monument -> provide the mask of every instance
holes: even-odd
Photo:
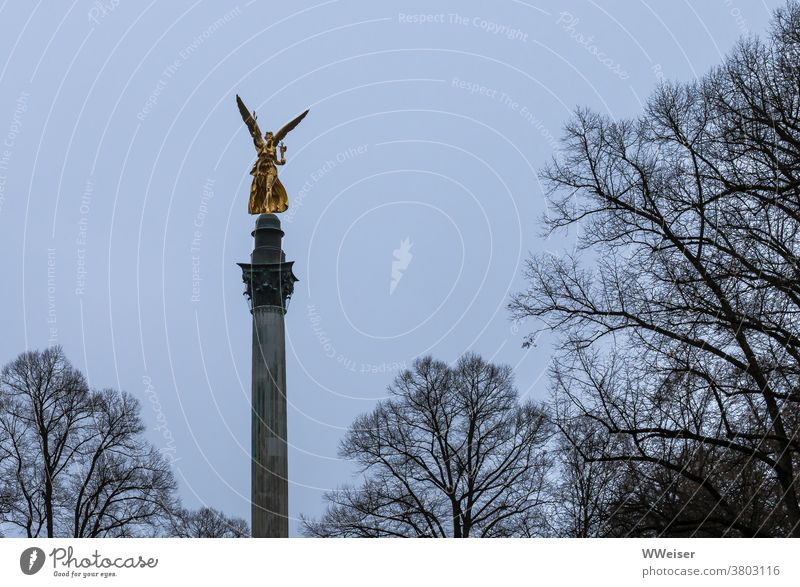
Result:
[[[275,133],[267,132],[262,138],[254,111],[251,115],[237,94],[238,107],[255,143],[258,158],[251,171],[253,177],[248,208],[249,214],[258,214],[253,233],[254,246],[249,263],[239,263],[252,316],[251,449],[251,531],[253,537],[288,537],[288,462],[285,333],[284,316],[297,278],[292,271],[293,261],[287,262],[282,247],[283,232],[277,214],[289,208],[286,190],[278,179],[276,166],[285,164],[285,146],[282,139],[307,115],[308,109]],[[280,160],[277,156],[276,144],[280,149]]]

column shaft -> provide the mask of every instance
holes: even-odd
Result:
[[[283,309],[276,306],[260,306],[253,309],[252,411],[252,536],[257,537],[288,537],[288,470],[286,384],[284,317]]]

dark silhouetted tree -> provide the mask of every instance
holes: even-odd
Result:
[[[549,232],[580,225],[579,247],[572,255],[531,257],[525,270],[529,288],[512,298],[511,311],[517,319],[533,318],[562,334],[562,353],[553,368],[555,401],[560,405],[560,427],[573,446],[581,450],[588,429],[594,438],[581,457],[587,463],[613,463],[636,470],[627,495],[615,508],[617,520],[628,519],[623,534],[709,536],[800,536],[798,467],[800,463],[800,149],[800,6],[791,3],[777,12],[768,40],[743,40],[721,65],[697,82],[661,85],[649,100],[641,117],[621,121],[580,110],[566,128],[563,153],[542,173],[551,188],[552,206],[545,222]],[[573,425],[574,420],[591,420],[591,427]]]
[[[0,417],[0,430],[3,457],[0,466],[6,484],[7,504],[2,520],[18,528],[28,536],[64,536],[87,537],[150,535],[161,533],[170,512],[176,507],[175,483],[167,461],[143,438],[144,426],[140,418],[138,401],[128,394],[112,390],[90,391],[81,373],[70,364],[59,347],[24,353],[5,367],[0,376],[0,397],[4,408]]]
[[[535,535],[541,532],[549,458],[545,450],[550,431],[543,410],[531,403],[519,403],[510,367],[493,365],[474,355],[466,355],[453,367],[429,357],[415,361],[412,369],[399,374],[389,388],[390,398],[380,402],[373,411],[356,419],[341,444],[340,456],[357,462],[364,475],[363,483],[357,487],[347,487],[325,494],[330,506],[320,521],[304,520],[306,535],[333,537],[450,537]]]
[[[174,515],[171,530],[171,536],[186,538],[241,538],[250,536],[250,529],[248,523],[243,518],[230,517],[212,507],[202,507],[196,510],[181,509]]]

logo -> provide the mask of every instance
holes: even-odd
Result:
[[[393,251],[393,260],[391,266],[391,278],[389,291],[390,295],[393,294],[403,275],[403,273],[408,267],[413,257],[411,250],[412,244],[408,237],[400,242],[399,248]]]
[[[23,551],[20,557],[20,567],[23,573],[27,575],[33,575],[40,571],[44,564],[45,560],[45,554],[43,550],[37,547],[30,547]]]

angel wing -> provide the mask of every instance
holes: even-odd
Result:
[[[309,110],[306,110],[291,121],[283,126],[281,129],[274,134],[274,139],[275,143],[281,142],[289,132],[295,128],[302,120],[308,114]]]
[[[263,145],[263,139],[261,131],[256,121],[255,112],[250,113],[237,93],[236,99],[239,110],[244,121],[248,128],[250,133],[253,138],[256,149],[260,149]]]

